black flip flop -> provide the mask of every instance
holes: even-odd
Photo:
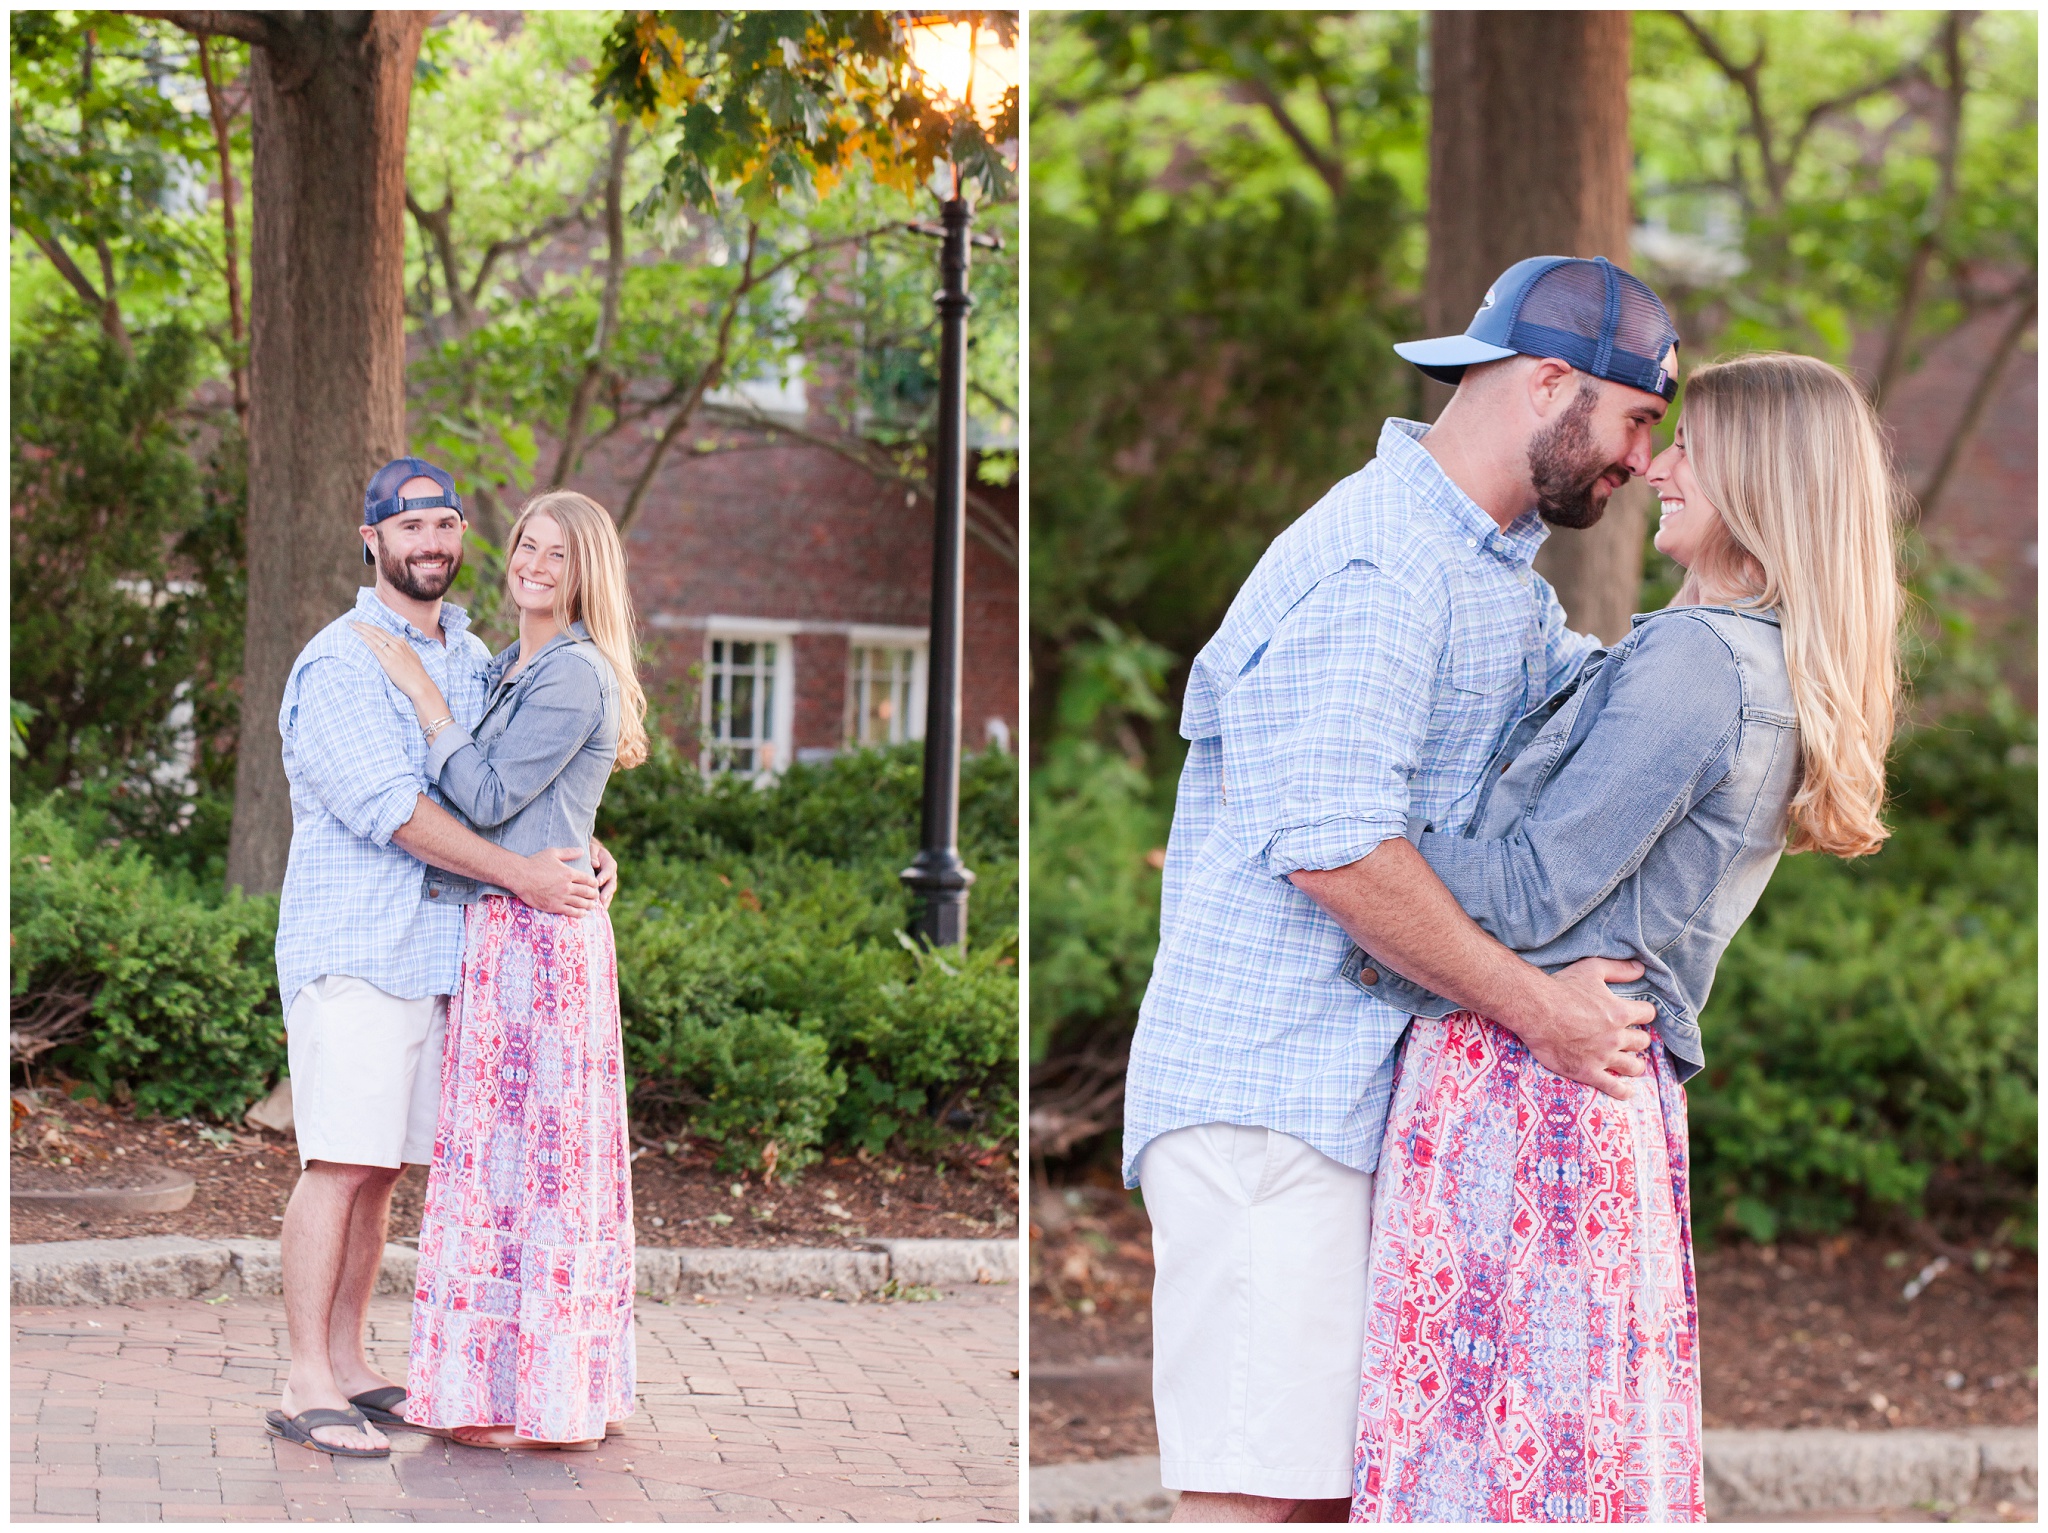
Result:
[[[269,1410],[265,1416],[266,1427],[270,1435],[338,1457],[359,1458],[389,1458],[391,1449],[388,1444],[377,1448],[361,1448],[329,1444],[314,1437],[312,1432],[321,1426],[360,1427],[366,1424],[363,1416],[354,1409],[345,1411],[329,1408],[312,1408],[289,1418],[280,1410]]]
[[[407,1427],[411,1425],[397,1409],[408,1397],[408,1391],[403,1386],[390,1385],[349,1397],[351,1402],[368,1421],[381,1425]]]

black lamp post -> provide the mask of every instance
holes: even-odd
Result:
[[[964,589],[966,432],[966,320],[972,304],[967,283],[970,243],[996,244],[993,238],[970,236],[972,215],[955,168],[952,198],[943,203],[941,226],[915,225],[917,232],[942,238],[942,288],[935,298],[941,319],[939,404],[935,482],[935,518],[920,853],[900,877],[921,899],[915,932],[929,946],[962,946],[966,941],[968,891],[976,877],[960,858],[957,846],[961,720],[961,627]]]

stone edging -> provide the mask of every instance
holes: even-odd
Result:
[[[2000,1501],[2033,1503],[2037,1498],[2037,1432],[2031,1428],[1984,1428],[1953,1432],[1894,1430],[1863,1433],[1831,1430],[1709,1431],[1704,1434],[1705,1490],[1709,1520],[1808,1512],[1963,1506]],[[1172,1509],[1174,1493],[1161,1489],[1157,1457],[1132,1458],[1032,1467],[1029,1472],[1029,1520],[1036,1522],[1164,1522]]]
[[[656,1300],[691,1294],[761,1294],[854,1296],[878,1291],[888,1283],[929,1287],[1016,1282],[1019,1261],[1017,1240],[909,1239],[867,1241],[864,1249],[750,1248],[639,1248],[636,1253],[636,1289]],[[221,1292],[273,1297],[282,1291],[279,1246],[276,1240],[214,1240],[161,1236],[21,1244],[10,1247],[12,1305],[116,1304],[140,1299],[209,1297]],[[386,1247],[377,1292],[400,1295],[412,1293],[418,1253],[393,1244]]]

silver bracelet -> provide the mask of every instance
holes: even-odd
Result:
[[[425,738],[430,744],[442,730],[454,723],[453,717],[445,715],[424,725]]]

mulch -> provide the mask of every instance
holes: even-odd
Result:
[[[2032,1253],[1987,1248],[1978,1259],[1967,1244],[1935,1250],[1929,1240],[1858,1231],[1808,1243],[1724,1243],[1697,1258],[1706,1428],[1953,1429],[1974,1426],[2034,1426],[2037,1422],[2037,1259]],[[1157,1453],[1150,1397],[1151,1230],[1142,1209],[1106,1176],[1102,1183],[1039,1190],[1031,1226],[1031,1457],[1034,1464]],[[1947,1257],[1909,1300],[1902,1293]]]
[[[794,1185],[716,1170],[718,1145],[684,1135],[641,1141],[632,1170],[637,1243],[653,1247],[849,1247],[871,1238],[1002,1238],[1017,1233],[1018,1194],[1013,1160],[1007,1153],[957,1153],[947,1158],[920,1160],[837,1154],[805,1170]],[[154,1235],[275,1238],[300,1167],[290,1135],[144,1117],[89,1100],[51,1099],[45,1109],[25,1113],[17,1093],[10,1168],[14,1186],[114,1186],[136,1163],[168,1166],[191,1173],[197,1186],[192,1204],[174,1213],[116,1216],[61,1213],[21,1204],[11,1208],[11,1237],[16,1243]],[[411,1166],[396,1185],[390,1228],[400,1242],[420,1228],[426,1169]]]

